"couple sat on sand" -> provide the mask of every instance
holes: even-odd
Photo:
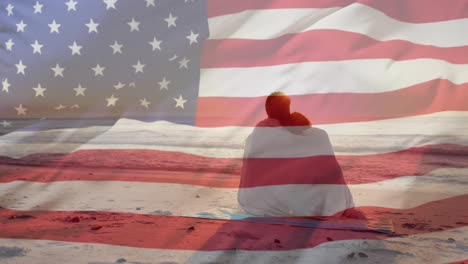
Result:
[[[280,92],[276,92],[267,97],[265,107],[268,118],[260,122],[246,140],[238,199],[241,208],[248,213],[257,216],[341,216],[345,210],[354,206],[353,200],[349,189],[344,180],[341,169],[334,155],[333,149],[327,134],[324,130],[313,127],[307,117],[297,112],[290,113],[291,98]]]

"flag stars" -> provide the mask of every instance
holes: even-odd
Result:
[[[94,32],[98,33],[98,32],[97,28],[99,24],[94,22],[93,19],[90,19],[90,22],[86,24],[85,24],[88,28],[88,33]]]
[[[73,44],[74,45],[68,46],[71,50],[72,51],[72,55],[79,54],[77,55],[81,55],[80,51],[82,47],[82,46],[77,45],[76,41],[74,41]]]
[[[17,115],[26,115],[27,109],[28,108],[24,108],[21,103],[18,107],[14,107],[14,108],[17,112]]]
[[[39,41],[35,40],[36,41],[32,44],[31,45],[32,49],[33,47],[33,54],[37,53],[42,54],[41,51],[41,47],[42,49],[43,45],[37,42]]]
[[[49,28],[50,26],[50,32],[48,33],[60,33],[59,30],[59,26],[60,28],[61,24],[57,24],[55,20],[53,20],[51,24],[48,24]]]
[[[57,63],[56,66],[50,69],[54,72],[54,77],[55,77],[59,76],[64,77],[63,74],[63,72],[65,68],[60,67],[59,63],[58,65]]]
[[[40,4],[37,0],[34,6],[33,5],[34,10],[34,14],[38,13],[42,13],[43,4]]]
[[[6,9],[8,13],[7,12],[7,16],[13,15],[13,11],[14,7],[12,4],[8,4],[6,8],[4,9]]]
[[[125,87],[126,86],[123,82],[122,84],[119,80],[119,83],[113,86],[116,90],[119,90]]]
[[[87,88],[81,86],[81,84],[78,84],[78,87],[72,89],[75,91],[75,96],[85,96],[85,90],[86,92]]]
[[[190,45],[192,45],[194,43],[198,43],[197,37],[198,39],[199,34],[194,34],[194,32],[192,31],[190,31],[190,35],[186,36],[186,38],[190,41]]]
[[[11,40],[13,39],[9,39],[6,43],[5,41],[6,50],[11,51],[12,51],[12,48],[15,43]]]
[[[104,75],[103,72],[104,71],[106,67],[102,67],[98,64],[97,63],[96,67],[92,68],[92,69],[94,72],[95,76],[99,76],[98,75],[102,76]]]
[[[115,106],[117,101],[120,99],[113,96],[115,95],[110,96],[112,97],[106,98],[107,102],[107,107],[114,106]]]
[[[140,105],[146,108],[147,109],[148,109],[150,104],[152,103],[146,100],[148,99],[144,98],[142,99],[140,99]]]
[[[4,128],[11,127],[12,126],[12,122],[9,122],[5,120],[4,119],[2,123],[0,123],[3,127]]]
[[[156,49],[161,50],[160,44],[161,46],[162,41],[158,41],[155,36],[153,40],[154,41],[149,42],[149,43],[152,47],[152,51],[155,51]]]
[[[145,0],[146,2],[146,7],[155,6],[155,0]]]
[[[113,54],[119,53],[122,54],[122,50],[121,50],[123,46],[124,45],[120,44],[116,41],[115,40],[114,44],[110,45],[110,46],[113,50]]]
[[[38,87],[34,87],[32,88],[35,92],[35,96],[38,97],[36,96],[40,96],[44,97],[44,92],[48,89],[43,87],[42,87],[40,83],[36,86]]]
[[[160,90],[164,90],[162,89],[168,90],[168,85],[172,82],[165,79],[167,78],[165,76],[162,81],[158,82],[159,86],[160,86]]]
[[[73,0],[70,0],[64,4],[68,5],[67,6],[67,11],[72,11],[70,10],[76,11],[76,6],[78,2],[77,2]]]
[[[61,104],[57,105],[59,106],[54,107],[55,110],[61,110],[66,108],[67,107]]]
[[[9,92],[9,88],[11,85],[6,77],[2,82],[2,91],[3,91],[8,93]]]
[[[179,69],[184,68],[188,69],[188,63],[191,61],[189,60],[185,57],[183,59],[179,61]]]
[[[172,16],[172,13],[170,13],[168,18],[164,19],[167,23],[168,24],[168,28],[170,28],[172,26],[176,27],[176,23],[175,22],[177,19],[177,17]]]
[[[127,23],[130,27],[130,32],[137,31],[139,31],[139,28],[140,22],[136,21],[133,17],[132,19],[133,20]]]
[[[15,64],[15,65],[17,68],[17,74],[21,74],[20,73],[24,75],[25,75],[25,70],[27,67],[27,66],[23,64],[22,60],[20,60],[18,64]]]
[[[106,5],[106,10],[109,10],[111,8],[116,9],[115,5],[117,1],[118,0],[103,0],[103,1]]]
[[[16,24],[17,28],[17,32],[24,32],[24,30],[27,25],[27,24],[24,23],[22,19],[19,24]]]
[[[138,60],[137,64],[136,64],[131,67],[135,68],[135,74],[139,72],[143,73],[143,69],[145,66],[145,64],[141,64],[139,60]]]
[[[183,109],[184,109],[184,104],[188,101],[184,99],[183,98],[181,94],[179,97],[180,98],[173,98],[176,102],[175,108],[179,107]]]

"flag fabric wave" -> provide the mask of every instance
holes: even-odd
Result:
[[[70,0],[66,1],[5,1],[0,4],[1,21],[4,29],[0,34],[0,134],[0,259],[6,263],[80,263],[84,259],[91,263],[357,263],[463,263],[468,257],[466,250],[468,186],[468,153],[467,54],[468,1],[379,0],[246,0],[229,2],[216,0],[144,1],[107,0],[92,2]],[[309,192],[332,194],[348,188],[354,202],[317,215],[270,217],[249,214],[238,207],[238,192],[280,193],[298,202]],[[331,149],[318,142],[291,144],[298,135],[288,135],[285,127],[257,127],[266,116],[265,101],[270,92],[283,91],[291,97],[291,110],[307,115],[314,128],[328,134]],[[246,161],[255,168],[256,179],[240,181]],[[257,133],[256,144],[264,146],[261,151],[247,152],[250,134]],[[343,172],[336,179],[325,176],[330,169]],[[368,219],[363,219],[351,213],[359,212]]]

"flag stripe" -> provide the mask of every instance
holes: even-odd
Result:
[[[384,239],[388,236],[379,233],[365,232],[356,232],[352,230],[337,230],[317,228],[308,228],[285,225],[276,225],[239,220],[216,220],[202,221],[198,218],[174,216],[148,215],[107,212],[73,212],[51,211],[21,211],[2,209],[0,213],[0,226],[3,231],[0,237],[5,238],[40,239],[92,243],[99,243],[137,247],[210,251],[215,250],[241,249],[248,250],[287,250],[303,248],[312,248],[327,241],[326,236],[331,237],[335,240],[362,239]],[[466,226],[466,221],[467,208],[458,205],[468,203],[468,195],[431,202],[408,210],[368,207],[361,208],[367,215],[376,219],[390,219],[394,222],[395,235],[419,234],[437,231],[449,230]],[[275,238],[283,242],[279,248],[274,242]],[[79,224],[71,222],[74,217],[80,218]],[[35,218],[24,219],[20,215],[29,215]]]
[[[184,184],[154,183],[133,181],[127,182],[112,179],[105,182],[99,181],[87,181],[79,180],[56,182],[33,182],[17,181],[0,184],[1,202],[3,208],[19,210],[80,211],[102,211],[145,214],[185,216],[208,218],[222,218],[231,219],[232,215],[218,214],[225,209],[236,213],[236,219],[246,214],[239,209],[237,201],[237,189],[218,188]],[[458,196],[465,194],[468,181],[465,177],[467,170],[443,169],[420,177],[408,176],[374,183],[362,184],[351,184],[347,186],[327,185],[289,185],[271,186],[245,189],[247,192],[258,193],[267,191],[274,193],[287,193],[291,201],[305,200],[304,194],[318,192],[344,193],[346,187],[350,190],[356,207],[368,206],[401,209],[406,209],[422,205],[426,203]],[[346,209],[337,205],[330,214],[334,214]],[[186,203],[195,199],[195,203]],[[458,182],[455,186],[451,182]]]
[[[266,96],[275,91],[280,90],[290,95],[316,94],[327,93],[371,93],[375,94],[405,89],[430,85],[436,88],[443,88],[445,84],[450,86],[459,85],[467,85],[468,79],[465,73],[468,69],[468,64],[451,64],[444,61],[432,59],[424,59],[400,61],[395,61],[388,59],[369,59],[365,60],[334,61],[328,62],[306,62],[291,64],[246,68],[216,68],[202,69],[202,74],[200,94],[202,100],[208,97],[251,97]],[[295,72],[289,76],[284,74],[289,72]]]
[[[63,242],[48,240],[14,239],[0,239],[0,246],[6,249],[11,248],[24,249],[24,253],[16,257],[6,258],[2,260],[5,264],[30,263],[59,263],[80,264],[84,262],[88,263],[115,263],[116,259],[124,258],[130,263],[151,263],[156,259],[162,263],[206,263],[210,262],[223,263],[227,262],[260,264],[267,263],[278,264],[294,262],[295,263],[310,263],[311,261],[319,263],[339,263],[353,251],[365,252],[372,259],[377,259],[383,263],[392,263],[397,259],[398,263],[405,264],[424,263],[433,264],[438,263],[463,264],[461,260],[467,257],[466,251],[461,247],[456,247],[449,241],[449,237],[457,241],[463,241],[468,228],[464,227],[449,231],[442,231],[425,234],[412,235],[401,237],[390,237],[384,240],[351,240],[333,241],[322,244],[314,248],[284,251],[261,251],[239,250],[213,251],[174,250],[166,249],[151,249],[89,243]],[[431,243],[435,240],[439,241],[438,246],[433,248]]]
[[[176,183],[225,188],[238,188],[241,174],[242,159],[198,157],[188,154],[146,150],[85,150],[71,153],[67,155],[53,155],[41,154],[39,159],[32,161],[28,157],[22,160],[5,158],[0,167],[1,175],[0,182],[8,182],[19,180],[42,182],[65,181],[71,180],[104,181],[110,180],[148,182]],[[336,161],[343,170],[344,178],[347,184],[357,184],[377,182],[404,176],[414,176],[423,175],[438,169],[449,168],[464,168],[468,167],[464,157],[468,151],[468,147],[453,145],[436,145],[409,149],[394,153],[359,156],[337,156],[336,160],[330,157],[319,156],[302,158],[264,158],[260,159],[248,158],[249,165],[252,171],[261,171],[255,181],[245,181],[241,187],[253,187],[269,185],[294,184],[343,184]],[[332,168],[336,170],[329,173],[328,178],[315,171],[321,171],[324,160],[331,164]],[[186,159],[186,165],[171,165],[170,161],[177,157]],[[126,163],[126,157],[132,157],[136,160],[145,160],[145,164],[133,163]],[[278,165],[285,165],[284,169],[277,169]],[[192,172],[196,172],[197,177],[193,177]],[[440,161],[445,157],[445,162]]]
[[[464,101],[468,96],[468,84],[456,85],[446,80],[435,80],[390,92],[360,94],[352,93],[347,93],[296,95],[291,95],[292,108],[308,117],[314,125],[369,121],[429,114],[444,111],[468,111],[468,104]],[[206,127],[231,126],[254,126],[266,117],[264,107],[266,96],[260,97],[203,97],[199,98],[197,126]]]
[[[359,33],[381,41],[400,39],[415,43],[443,47],[462,46],[468,44],[468,36],[461,34],[453,34],[454,28],[461,30],[468,27],[468,19],[461,19],[428,23],[412,23],[404,22],[394,19],[375,9],[361,4],[354,4],[344,8],[332,8],[318,9],[314,8],[249,10],[241,13],[225,15],[208,19],[210,35],[210,39],[238,38],[243,39],[271,39],[285,34],[296,33],[319,29],[333,29]],[[369,26],[369,21],[373,22]]]
[[[207,2],[208,16],[212,17],[241,12],[248,10],[263,9],[309,8],[322,8],[341,7],[345,8],[353,3],[357,3],[369,6],[384,13],[389,16],[399,20],[415,23],[422,23],[467,18],[468,4],[467,0],[453,0],[444,2],[419,0],[396,0],[389,2],[384,2],[377,0],[362,0],[358,1],[352,0],[320,0],[316,1],[300,0],[244,0],[233,2],[224,3],[223,1],[215,0],[210,0]]]
[[[403,40],[378,41],[365,35],[337,30],[325,29],[323,30],[313,30],[295,34],[288,34],[274,39],[262,40],[241,39],[207,40],[204,45],[201,64],[202,68],[250,67],[266,66],[315,61],[329,61],[388,58],[397,61],[431,58],[459,64],[468,63],[468,56],[459,56],[468,53],[468,46],[443,48],[432,46],[416,44]]]

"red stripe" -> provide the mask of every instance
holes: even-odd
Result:
[[[213,40],[207,40],[204,45],[201,64],[201,68],[248,67],[267,66],[302,62],[351,60],[356,59],[372,59],[387,58],[398,61],[425,58],[432,58],[460,64],[468,63],[468,56],[463,56],[468,53],[468,46],[446,48],[416,44],[402,40],[378,41],[362,34],[337,30],[312,30],[301,33],[284,35],[275,39],[261,40],[239,39]]]
[[[236,13],[248,10],[257,9],[271,9],[294,8],[319,8],[342,7],[346,6],[356,1],[351,0],[317,0],[313,1],[305,0],[248,0],[230,1],[208,0],[207,3],[207,9],[208,17],[212,17],[229,14]]]
[[[467,264],[468,263],[468,259],[460,261],[459,261],[448,263],[445,264]]]
[[[242,159],[228,158],[210,158],[175,152],[148,150],[81,150],[66,155],[60,154],[37,154],[28,156],[21,159],[1,158],[0,167],[0,182],[9,182],[19,180],[40,182],[69,181],[79,180],[86,181],[124,181],[174,183],[224,188],[238,188],[240,181],[240,172],[242,164]],[[343,171],[345,181],[349,184],[359,184],[376,182],[404,176],[412,176],[423,175],[440,168],[468,168],[465,158],[468,151],[468,146],[462,146],[445,144],[417,147],[402,151],[392,153],[357,156],[340,156],[336,157]],[[267,159],[251,159],[250,169],[257,177],[243,181],[242,187],[289,184],[309,184],[318,183],[339,184],[344,182],[334,160],[330,157],[318,156],[316,157],[280,159],[273,158]],[[171,167],[170,162],[177,159],[184,160],[184,164],[175,164]],[[128,163],[128,157],[132,157],[132,162]],[[327,166],[323,165],[325,160]]]
[[[468,211],[468,207],[464,206],[468,201],[468,195],[428,203],[415,208],[403,210],[371,207],[357,208],[365,213],[368,218],[376,220],[380,219],[391,220],[394,225],[395,233],[390,235],[371,232],[356,232],[352,230],[334,230],[318,228],[308,228],[285,225],[257,223],[247,221],[227,220],[213,220],[175,216],[145,215],[122,213],[99,212],[21,211],[4,209],[0,210],[0,237],[5,238],[54,240],[72,242],[97,243],[147,248],[193,250],[203,250],[207,251],[236,249],[245,250],[287,250],[303,248],[311,248],[330,241],[357,239],[383,239],[398,235],[419,234],[447,230],[467,226],[466,218]]]
[[[394,91],[378,93],[335,93],[325,94],[291,95],[291,108],[304,114],[309,117],[313,124],[324,124],[369,121],[428,114],[443,111],[468,111],[468,105],[465,100],[468,96],[468,83],[457,85],[447,80],[437,79]],[[261,97],[202,97],[198,98],[198,104],[196,125],[202,127],[239,126],[253,126],[267,117],[264,108],[266,96]],[[313,90],[314,87],[308,87],[304,83],[304,91]]]
[[[468,0],[462,0],[429,1],[425,0],[394,0],[390,1],[372,0],[361,0],[357,1],[349,0],[317,0],[313,1],[303,0],[249,0],[229,1],[209,0],[207,3],[208,17],[212,17],[240,12],[255,9],[272,9],[295,8],[318,8],[345,7],[351,4],[356,3],[364,4],[378,10],[395,19],[413,23],[423,23],[468,18]]]

